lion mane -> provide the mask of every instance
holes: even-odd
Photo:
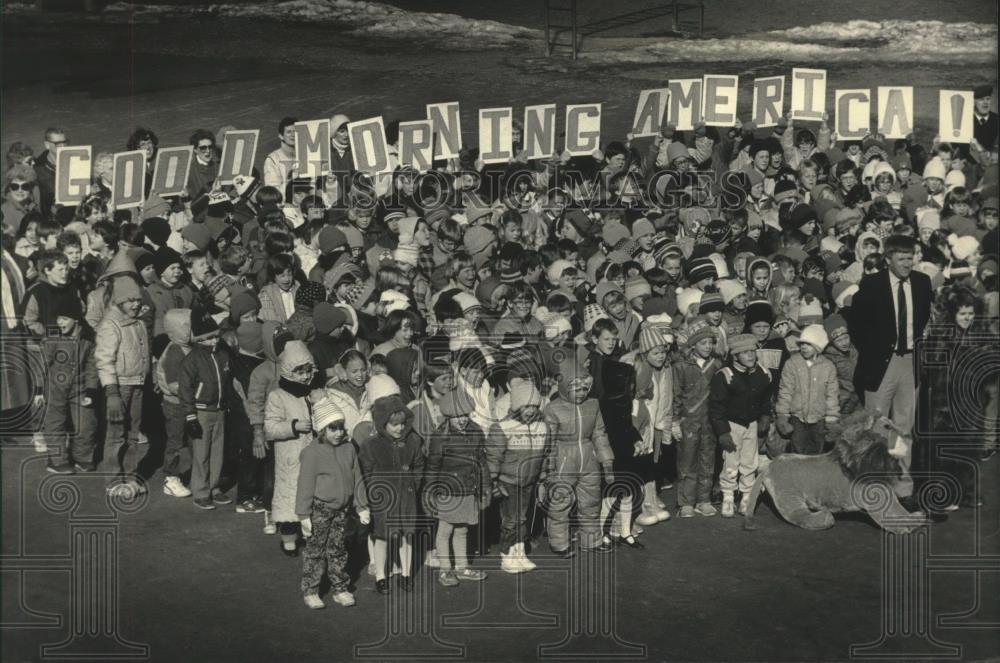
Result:
[[[868,477],[878,477],[884,479],[885,475],[897,476],[901,474],[900,460],[892,456],[889,451],[891,445],[888,437],[875,431],[874,427],[879,415],[862,409],[850,415],[843,421],[841,433],[838,437],[832,453],[845,475],[851,480],[869,481]]]

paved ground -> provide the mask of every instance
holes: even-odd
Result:
[[[496,557],[476,558],[475,565],[491,570],[485,583],[444,589],[425,571],[409,599],[380,597],[364,573],[357,582],[357,607],[310,612],[302,605],[298,587],[300,562],[281,555],[276,537],[261,534],[261,518],[225,510],[199,512],[188,501],[163,496],[155,479],[150,499],[111,526],[117,538],[117,634],[123,641],[148,645],[151,661],[339,660],[420,656],[477,661],[514,661],[561,655],[580,661],[582,652],[655,661],[848,660],[853,646],[877,641],[893,617],[918,619],[906,629],[913,637],[888,642],[882,652],[897,660],[928,652],[935,661],[957,656],[965,660],[984,660],[1000,652],[998,589],[998,460],[983,466],[988,506],[978,513],[963,509],[911,543],[926,543],[929,562],[907,557],[892,572],[915,593],[897,604],[884,602],[882,559],[888,539],[864,518],[845,518],[830,532],[803,532],[781,521],[766,504],[759,508],[760,530],[745,533],[738,519],[673,520],[651,528],[641,537],[646,550],[620,549],[613,558],[570,563],[548,558],[544,539],[534,556],[541,569],[515,578],[499,571]],[[83,519],[108,513],[98,477],[57,477],[44,473],[44,461],[28,448],[3,449],[3,623],[23,626],[3,631],[3,661],[39,661],[39,647],[64,641],[69,630],[71,576],[65,571],[71,551],[87,559],[106,560],[80,552],[88,539],[69,537],[72,524],[91,532],[105,521]],[[923,570],[925,585],[911,585],[905,569]],[[62,623],[45,626],[47,616],[60,616]],[[35,568],[21,575],[18,589],[16,568]],[[674,501],[673,490],[662,494],[668,505]]]

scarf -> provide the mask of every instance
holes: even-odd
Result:
[[[279,377],[279,387],[287,392],[295,398],[303,398],[309,395],[312,389],[311,385],[290,380],[284,377]]]

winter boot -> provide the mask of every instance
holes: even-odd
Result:
[[[536,564],[526,557],[525,544],[522,542],[516,545],[519,562],[522,569],[527,572],[534,570],[536,568]]]
[[[509,551],[506,553],[501,553],[501,570],[511,574],[517,574],[522,572],[525,570],[521,565],[517,555],[517,546],[515,545],[510,547]]]
[[[730,518],[734,517],[735,513],[734,496],[733,491],[723,491],[722,514],[723,518]]]

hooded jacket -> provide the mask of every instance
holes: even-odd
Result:
[[[163,318],[163,326],[169,340],[168,344],[156,364],[154,372],[154,377],[165,401],[175,404],[179,404],[179,389],[180,367],[183,360],[191,350],[190,342],[191,330],[191,310],[184,308],[176,308],[168,311]]]
[[[768,291],[771,285],[773,273],[773,266],[767,258],[759,257],[752,260],[747,263],[745,276],[748,300],[761,299],[766,299]],[[755,267],[760,265],[767,266],[768,276],[767,285],[763,291],[756,289],[753,284],[752,275]]]
[[[608,473],[614,458],[599,405],[598,400],[588,396],[581,400],[576,399],[569,387],[574,380],[591,378],[575,360],[570,359],[562,364],[557,397],[544,407],[544,418],[553,442],[548,461],[550,467],[555,473],[583,474],[597,472],[602,468]]]
[[[858,351],[852,344],[846,353],[839,351],[831,341],[822,354],[832,362],[836,369],[839,389],[839,395],[840,411],[842,415],[849,414],[860,406],[860,401],[853,383],[854,375],[858,359]]]
[[[321,501],[334,509],[343,509],[352,503],[358,511],[368,509],[367,491],[354,446],[346,438],[342,443],[335,445],[315,439],[301,451],[296,498],[296,512],[302,519],[311,515],[313,499]]]
[[[153,333],[155,337],[165,332],[165,316],[173,309],[185,309],[190,308],[193,301],[193,294],[191,290],[186,284],[180,283],[171,288],[161,281],[149,285],[145,289],[153,303],[154,313],[154,322]]]
[[[839,386],[836,369],[830,360],[819,353],[812,361],[811,367],[801,355],[795,354],[785,364],[782,372],[775,411],[777,416],[793,416],[807,424],[819,423],[826,417],[839,417]]]
[[[704,365],[699,366],[693,351],[688,351],[682,360],[673,363],[674,411],[674,418],[686,426],[695,426],[700,422],[708,422],[708,406],[711,381],[714,375],[722,366],[718,359],[713,357],[705,360]]]
[[[276,341],[283,336],[288,341],[291,337],[280,322],[270,320],[262,323],[262,330],[264,361],[251,372],[247,394],[246,410],[251,425],[257,428],[263,427],[265,416],[265,406],[267,402],[269,393],[277,387],[280,376],[279,367],[279,354],[276,348]]]
[[[95,361],[101,385],[105,387],[112,385],[143,385],[150,366],[150,349],[147,330],[141,319],[128,317],[116,306],[112,306],[98,326],[96,332]]]
[[[864,274],[863,260],[860,256],[862,247],[865,240],[870,239],[875,240],[878,244],[878,250],[880,253],[883,249],[882,242],[874,232],[866,231],[859,234],[855,242],[854,249],[855,261],[842,271],[841,279],[850,283],[856,284],[860,284]]]
[[[116,276],[129,275],[133,277],[140,286],[143,306],[147,308],[145,312],[140,314],[140,319],[146,327],[148,336],[153,334],[155,310],[155,305],[146,288],[141,287],[142,281],[131,258],[130,259],[125,248],[121,248],[112,258],[98,282],[98,286],[87,295],[85,320],[92,328],[96,330],[107,312],[115,307],[106,297],[108,285]]]

